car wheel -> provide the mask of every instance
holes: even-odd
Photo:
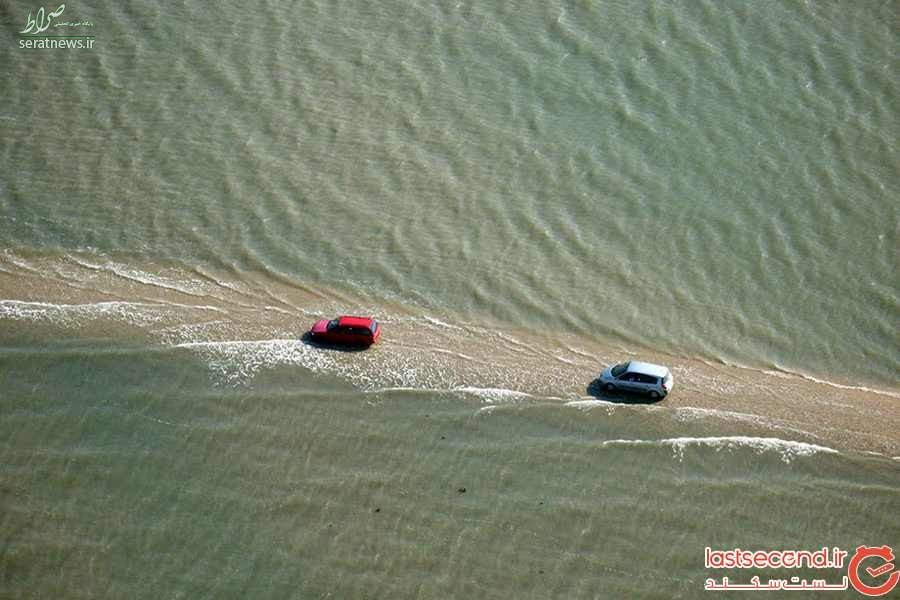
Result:
[[[606,384],[605,385],[605,390],[609,392],[611,392],[615,391],[616,388],[615,387],[612,383],[608,383]]]
[[[649,395],[651,399],[656,400],[660,398],[660,394],[657,391],[653,390],[651,391],[650,391]]]

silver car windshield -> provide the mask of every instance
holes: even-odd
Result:
[[[625,372],[626,372],[628,367],[630,363],[623,363],[613,367],[611,370],[611,374],[615,377],[619,377]]]

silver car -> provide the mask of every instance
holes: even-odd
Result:
[[[663,366],[639,361],[629,361],[605,369],[600,376],[600,383],[607,391],[624,390],[649,394],[652,399],[664,398],[673,388],[673,378],[669,369]]]

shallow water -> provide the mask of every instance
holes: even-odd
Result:
[[[305,3],[283,7],[66,4],[65,19],[95,24],[69,31],[97,37],[92,50],[25,50],[16,36],[36,6],[15,2],[1,12],[0,58],[9,83],[0,89],[0,496],[3,508],[0,595],[71,597],[695,597],[710,573],[700,567],[704,546],[770,549],[895,544],[900,420],[897,341],[897,79],[897,6],[758,3],[752,5],[564,2],[512,8],[461,2],[422,7],[398,3]],[[590,383],[602,366],[634,355],[671,365],[676,392],[655,406],[593,392]],[[376,314],[385,326],[384,342],[366,353],[308,347],[298,339],[314,319],[345,312]]]
[[[332,376],[282,367],[255,378],[253,386],[215,387],[202,360],[181,349],[164,351],[125,347],[86,352],[83,348],[45,346],[39,351],[5,355],[2,364],[16,401],[3,400],[5,572],[7,591],[36,591],[61,597],[101,596],[320,597],[497,597],[696,596],[708,574],[701,568],[702,547],[848,547],[873,539],[896,539],[897,527],[877,517],[894,513],[898,491],[896,462],[782,439],[771,433],[751,436],[744,425],[675,420],[639,407],[573,404],[538,398],[493,396],[480,391],[359,390]]]

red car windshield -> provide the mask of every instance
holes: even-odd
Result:
[[[334,319],[330,321],[329,321],[327,325],[327,331],[332,331],[336,328],[337,328],[339,320],[338,319]]]

